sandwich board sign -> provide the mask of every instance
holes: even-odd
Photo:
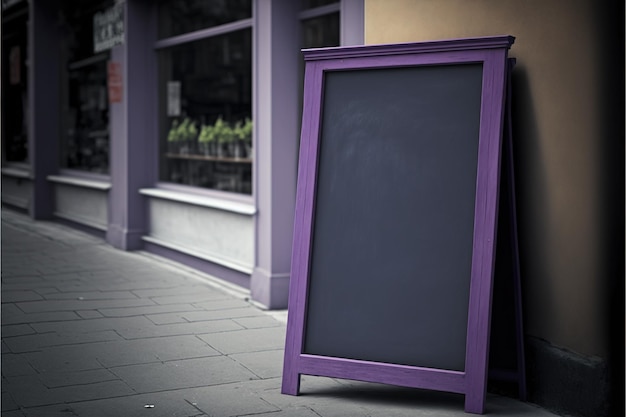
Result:
[[[302,374],[359,380],[464,394],[466,412],[484,413],[488,367],[491,302],[497,224],[501,151],[509,49],[515,38],[507,36],[414,43],[313,49],[304,50],[305,82],[286,341],[282,385],[283,394],[298,395]]]

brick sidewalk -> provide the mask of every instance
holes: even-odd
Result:
[[[140,252],[125,252],[114,249],[100,239],[52,222],[34,222],[24,215],[2,209],[2,417],[111,416],[238,416],[247,415],[279,417],[360,416],[463,416],[463,396],[317,377],[303,377],[301,395],[294,397],[280,394],[285,314],[264,312],[249,303],[246,294],[192,270]],[[489,395],[486,409],[490,415],[523,416],[552,416],[542,409],[507,398]]]

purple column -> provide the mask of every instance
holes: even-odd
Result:
[[[58,111],[60,102],[59,93],[59,56],[58,56],[60,36],[57,23],[57,13],[58,3],[54,0],[35,0],[30,2],[29,7],[30,19],[28,31],[28,59],[29,63],[28,74],[29,89],[28,94],[29,105],[28,126],[29,130],[28,135],[29,156],[33,174],[33,194],[29,214],[36,219],[47,219],[52,217],[54,209],[53,189],[46,176],[57,173],[59,157],[59,121],[60,115]]]
[[[109,222],[107,241],[114,246],[126,250],[139,249],[142,244],[141,237],[146,231],[144,202],[138,190],[143,187],[152,186],[157,178],[158,139],[156,129],[156,59],[154,49],[155,34],[154,9],[152,2],[140,0],[126,0],[125,5],[125,44],[114,47],[111,53],[111,61],[119,63],[121,67],[123,88],[122,101],[110,104],[110,171],[112,186],[110,193]]]
[[[256,1],[254,36],[255,107],[254,112],[256,149],[254,173],[255,177],[255,198],[258,211],[256,222],[256,264],[251,279],[251,293],[254,300],[269,308],[283,308],[287,306],[297,170],[296,166],[299,135],[298,128],[300,115],[298,111],[298,60],[302,59],[299,50],[299,27],[297,3],[290,0]]]

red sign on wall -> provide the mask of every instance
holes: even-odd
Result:
[[[109,62],[107,70],[108,70],[108,94],[110,103],[117,103],[122,102],[123,92],[123,86],[122,73],[121,66],[119,62]]]

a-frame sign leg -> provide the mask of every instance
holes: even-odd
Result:
[[[500,356],[500,363],[491,364],[489,373],[490,379],[513,382],[517,383],[519,399],[523,401],[527,399],[525,364],[521,282],[516,205],[512,129],[511,104],[511,73],[515,63],[515,59],[511,57],[508,61],[507,86],[502,161],[503,173],[501,184],[500,215],[499,239],[498,252],[496,256],[496,262],[501,261],[498,265],[506,270],[496,269],[494,296],[494,305],[506,306],[510,309],[512,300],[512,309],[507,312],[502,312],[508,319],[512,317],[515,324],[512,333],[502,331],[511,324],[510,320],[504,325],[499,326],[498,317],[494,317],[491,346],[496,350],[491,358],[492,362]],[[507,357],[508,352],[497,352],[499,346],[502,350],[509,350],[509,346],[515,349],[515,357]],[[513,337],[514,341],[509,340],[503,341],[497,338],[503,339]],[[497,315],[495,308],[493,313]]]

